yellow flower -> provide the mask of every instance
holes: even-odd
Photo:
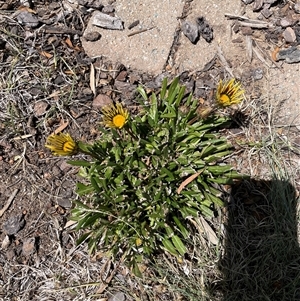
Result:
[[[218,85],[216,95],[216,99],[217,103],[221,106],[230,106],[234,104],[238,104],[243,100],[244,94],[245,91],[241,88],[241,83],[240,83],[233,78],[223,83],[221,79]]]
[[[125,109],[123,107],[120,103],[115,103],[117,104],[112,104],[103,108],[102,111],[103,115],[103,124],[108,127],[113,128],[117,128],[121,129],[126,123],[128,121],[129,115],[128,111]]]
[[[78,150],[78,146],[77,144],[72,137],[68,134],[58,133],[60,134],[53,134],[48,137],[46,142],[45,147],[49,148],[55,155],[64,156],[70,156],[76,154]]]

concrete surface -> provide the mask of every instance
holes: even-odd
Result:
[[[182,32],[180,33],[179,42],[179,46],[175,56],[175,66],[180,72],[186,70],[199,70],[203,69],[204,65],[213,58],[217,51],[217,45],[219,43],[226,58],[231,59],[237,53],[232,51],[232,47],[240,47],[241,45],[232,43],[232,39],[231,22],[226,19],[225,14],[226,13],[241,15],[241,0],[228,0],[216,1],[199,0],[191,2],[190,13],[187,17],[186,20],[193,23],[197,17],[204,17],[208,23],[214,30],[214,40],[210,43],[206,42],[202,37],[195,46],[186,38]],[[244,54],[244,50],[239,52]]]
[[[264,69],[263,79],[254,83],[261,92],[263,98],[268,98],[271,102],[278,118],[277,123],[286,124],[296,124],[300,127],[300,108],[299,101],[300,93],[299,64],[288,64],[281,62],[275,63],[269,58],[273,48],[268,45],[264,51],[270,65],[268,67],[253,54],[253,60],[251,64],[247,62],[245,42],[245,37],[239,33],[235,35],[230,28],[234,22],[226,19],[225,14],[243,15],[242,0],[236,0],[188,0],[116,0],[113,4],[117,16],[124,20],[125,30],[117,31],[98,28],[92,25],[92,18],[87,27],[86,32],[97,31],[101,33],[102,37],[99,41],[93,42],[82,41],[86,52],[91,57],[104,56],[113,61],[122,63],[127,67],[152,74],[157,75],[161,73],[166,64],[177,74],[183,71],[199,71],[210,61],[217,52],[219,44],[228,63],[232,66],[233,75],[238,78],[242,78],[243,72],[255,67],[260,67]],[[173,40],[181,25],[181,17],[183,17],[187,13],[186,20],[194,22],[196,17],[204,16],[214,31],[214,40],[208,44],[203,38],[194,46],[180,31],[176,46]],[[246,15],[251,18],[257,18],[257,14],[253,14],[251,7],[247,7]],[[153,27],[153,29],[128,37],[129,33]],[[137,20],[141,21],[139,25],[128,31],[128,25]],[[263,32],[256,31],[262,36],[256,38],[259,43],[263,43],[265,39]],[[185,3],[189,6],[188,11],[184,12]],[[233,43],[237,37],[239,42]]]
[[[148,0],[117,0],[114,4],[116,15],[124,21],[125,29],[121,31],[103,29],[92,25],[92,17],[86,29],[85,34],[93,31],[97,31],[102,35],[101,39],[95,42],[88,42],[82,39],[83,46],[87,54],[91,57],[104,56],[113,61],[119,61],[127,67],[155,74],[159,74],[165,65],[172,45],[174,40],[174,33],[178,24],[177,18],[181,16],[184,4],[184,0],[162,0],[158,1]],[[153,27],[153,29],[128,37],[129,33],[145,29]],[[128,26],[136,20],[140,21],[139,25],[128,31]]]

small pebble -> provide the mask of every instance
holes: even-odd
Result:
[[[103,108],[105,106],[109,105],[113,103],[111,98],[105,94],[99,94],[93,101],[92,106],[94,109]]]
[[[294,31],[291,27],[287,27],[284,31],[283,33],[283,37],[287,43],[292,43],[296,41],[296,35]]]
[[[31,13],[30,13],[26,11],[23,11],[19,13],[17,17],[18,22],[22,25],[30,27],[30,28],[34,28],[38,26],[39,25],[39,21],[37,17]]]
[[[88,41],[96,41],[100,39],[101,38],[101,34],[99,32],[93,31],[94,32],[90,32],[84,35],[84,39]]]
[[[192,23],[188,21],[184,21],[182,24],[181,29],[183,33],[191,42],[191,43],[195,44],[198,42],[199,38],[199,29],[197,25]]]
[[[272,13],[273,14],[271,10],[267,8],[265,8],[261,10],[261,14],[267,19],[271,17]]]
[[[49,106],[49,104],[47,102],[41,101],[36,103],[35,102],[34,109],[33,108],[35,115],[39,117],[40,116],[44,115],[47,110],[47,109]]]
[[[31,238],[26,239],[23,244],[22,248],[22,252],[24,256],[28,256],[33,253],[35,252],[35,237],[31,237]]]
[[[109,298],[108,301],[125,301],[125,296],[123,292],[118,292],[116,293]]]
[[[294,6],[294,11],[298,14],[300,14],[300,2],[297,2]]]
[[[263,70],[261,68],[257,68],[252,71],[252,76],[254,80],[259,80],[263,78]]]
[[[111,5],[106,5],[108,6],[104,6],[102,9],[102,12],[105,13],[109,14],[107,13],[113,13],[115,10],[113,6]]]
[[[137,26],[140,22],[141,21],[137,20],[135,21],[128,26],[128,28],[129,30]]]
[[[120,72],[116,78],[116,80],[121,81],[125,82],[124,81],[126,80],[127,76],[127,71],[124,70]]]
[[[62,197],[64,198],[61,198],[57,199],[57,201],[58,205],[64,208],[71,208],[72,204],[70,200],[66,198]]]
[[[7,221],[3,223],[3,228],[4,232],[8,235],[13,235],[20,231],[24,226],[25,224],[25,220],[23,219],[23,215],[14,215],[16,216],[11,216]]]
[[[277,60],[285,60],[286,63],[296,63],[300,62],[300,49],[299,49],[296,47],[290,47],[290,48],[279,51],[277,55]]]
[[[196,19],[199,30],[200,35],[201,35],[206,42],[210,43],[213,39],[213,29],[208,23],[205,19],[204,17],[199,17]]]
[[[264,2],[264,0],[255,0],[253,6],[253,11],[256,12],[260,10],[263,6]]]
[[[251,27],[246,26],[242,26],[244,27],[241,27],[241,31],[243,35],[252,35],[253,31]]]
[[[280,25],[285,28],[286,27],[291,26],[292,25],[292,21],[288,18],[284,17],[286,18],[282,18],[280,21]]]

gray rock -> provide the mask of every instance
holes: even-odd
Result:
[[[115,10],[113,6],[111,5],[106,5],[108,6],[104,6],[102,9],[102,12],[105,13],[113,13]]]
[[[38,102],[36,102],[33,109],[36,116],[40,117],[41,116],[45,114],[49,106],[50,105],[46,102],[42,101]]]
[[[249,4],[253,2],[255,0],[243,0],[241,1],[245,4]]]
[[[293,8],[296,13],[299,14],[300,14],[300,2],[297,2],[294,6],[294,8]]]
[[[35,237],[32,237],[27,239],[23,242],[22,251],[22,252],[24,256],[28,256],[35,252],[36,248],[35,247],[36,242]]]
[[[39,25],[39,21],[37,17],[31,13],[30,13],[26,11],[21,11],[17,16],[17,18],[18,22],[24,26],[31,27],[29,28],[34,28],[38,26]]]
[[[204,17],[200,17],[196,19],[198,26],[200,35],[206,40],[206,42],[210,43],[213,39],[213,30]]]
[[[23,215],[14,215],[16,216],[12,216],[3,224],[3,228],[4,232],[8,235],[13,235],[20,231],[24,226],[25,224],[25,220],[23,219]]]
[[[64,208],[71,208],[72,204],[72,202],[68,199],[63,197],[63,198],[60,199],[60,197],[57,201],[58,205]]]
[[[184,21],[182,24],[181,28],[184,35],[194,44],[195,44],[198,42],[199,38],[199,29],[197,25],[187,21]]]
[[[262,9],[261,14],[267,19],[271,17],[272,13],[272,12],[268,7],[267,9],[266,7]]]
[[[252,71],[252,76],[254,80],[259,80],[263,78],[263,70],[261,68],[257,68]]]
[[[296,41],[296,35],[294,31],[291,27],[287,27],[284,31],[283,33],[283,37],[287,43],[292,43]]]
[[[296,63],[300,62],[300,49],[294,46],[280,51],[279,51],[277,55],[277,60],[285,60],[287,64],[288,63]]]
[[[280,20],[280,25],[285,28],[286,27],[291,26],[293,22],[292,21],[290,18],[285,17]]]
[[[258,11],[263,7],[264,1],[265,0],[255,0],[253,6],[253,10],[254,12]]]
[[[78,0],[78,4],[84,6],[88,8],[92,8],[97,9],[99,10],[103,8],[103,6],[101,2],[103,1],[99,0]]]
[[[112,296],[107,300],[109,301],[125,301],[125,294],[121,292],[118,292]]]
[[[96,41],[100,39],[101,38],[101,34],[99,32],[93,31],[94,32],[90,32],[84,35],[85,40],[90,41]]]
[[[99,94],[93,101],[92,105],[93,109],[100,109],[104,107],[112,104],[113,103],[111,98],[105,94]]]
[[[101,27],[107,29],[119,30],[123,30],[124,28],[123,23],[121,19],[117,17],[113,17],[109,15],[99,12],[98,12],[94,15],[92,23],[93,25]]]

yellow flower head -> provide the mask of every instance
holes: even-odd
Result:
[[[49,148],[54,154],[54,155],[65,156],[70,156],[76,154],[78,150],[78,146],[77,144],[72,137],[68,134],[58,133],[60,134],[53,134],[48,137],[46,142],[45,147]]]
[[[234,78],[231,79],[223,83],[221,79],[218,85],[216,95],[216,99],[217,103],[221,106],[230,106],[234,104],[239,104],[243,99],[244,95],[244,91],[241,86],[241,83],[236,81]]]
[[[128,120],[129,116],[129,112],[125,109],[123,107],[120,103],[115,103],[117,104],[112,104],[103,108],[102,110],[103,116],[103,124],[108,127],[113,128],[117,128],[121,129],[126,123]]]

